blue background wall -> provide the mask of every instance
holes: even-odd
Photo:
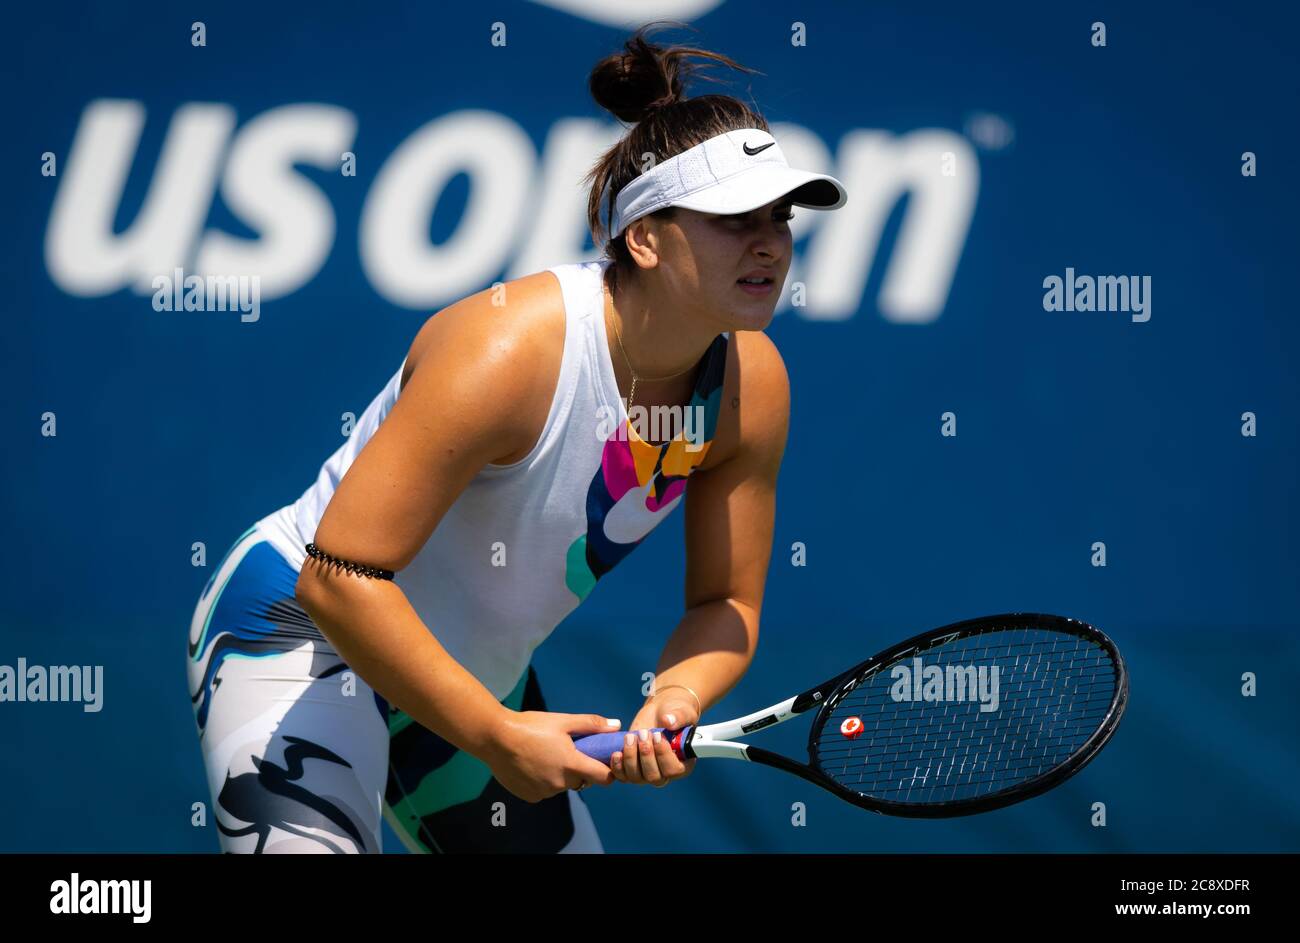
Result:
[[[980,170],[976,206],[946,301],[927,324],[896,323],[877,301],[908,200],[893,208],[858,310],[824,321],[784,308],[769,329],[791,372],[793,412],[759,652],[750,674],[716,711],[717,718],[756,709],[908,634],[977,614],[1015,610],[1053,611],[1093,621],[1115,637],[1132,669],[1132,705],[1115,741],[1097,761],[1063,787],[1020,807],[943,823],[894,820],[864,814],[777,772],[715,762],[667,790],[615,788],[587,793],[608,851],[1269,851],[1300,849],[1297,749],[1297,396],[1294,273],[1297,68],[1288,48],[1298,17],[1273,5],[1222,12],[1200,4],[1011,4],[992,12],[966,4],[700,3],[695,41],[762,70],[751,90],[769,119],[807,128],[830,152],[853,130],[965,132],[980,112],[1014,133],[998,147],[969,146]],[[216,851],[215,829],[189,826],[190,803],[207,798],[181,658],[193,603],[211,571],[191,566],[191,544],[206,542],[210,566],[252,521],[298,496],[339,441],[339,414],[364,409],[432,310],[395,304],[373,285],[360,263],[359,218],[380,164],[427,120],[479,108],[513,120],[541,152],[556,121],[601,118],[584,87],[588,69],[628,31],[535,3],[505,0],[490,11],[458,4],[386,13],[369,4],[288,8],[234,1],[198,13],[169,4],[18,6],[3,42],[6,77],[3,393],[7,422],[1,484],[0,663],[105,665],[104,710],[89,715],[73,704],[0,704],[0,851]],[[73,295],[50,273],[45,242],[71,144],[87,106],[105,97],[140,102],[148,115],[115,222],[126,231],[143,202],[173,113],[188,102],[226,103],[244,124],[274,106],[320,101],[356,115],[357,177],[299,167],[331,204],[337,231],[318,273],[246,325],[230,314],[157,312],[133,290]],[[641,677],[680,615],[680,594],[644,593],[645,612],[631,621],[617,599],[682,573],[680,511],[608,578],[537,654],[549,707],[632,717]],[[1043,279],[1069,267],[1081,273],[1152,275],[1153,317],[1043,310]],[[465,176],[449,184],[428,226],[434,243],[452,236],[470,193]],[[205,227],[257,238],[217,194]],[[801,750],[803,727],[765,736],[778,749]],[[1106,802],[1110,827],[1090,828],[1089,806]],[[190,46],[190,22],[207,22],[208,47]],[[807,23],[808,48],[790,46],[791,21]],[[39,174],[44,151],[63,160],[58,178]],[[958,437],[940,437],[939,415],[957,413]],[[808,803],[808,827],[790,827],[793,801]],[[490,46],[492,20],[508,24],[508,46]],[[1108,25],[1106,49],[1089,44],[1093,20]],[[40,415],[57,413],[58,437],[41,437]],[[1245,671],[1259,674],[1258,697],[1240,696]],[[1258,154],[1258,177],[1240,174],[1242,152]],[[807,544],[808,566],[790,566],[792,542]],[[1258,436],[1240,435],[1242,412],[1258,415]],[[1106,542],[1108,566],[1091,566],[1092,542]],[[513,274],[510,258],[479,287]]]

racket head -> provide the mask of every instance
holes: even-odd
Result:
[[[966,620],[926,632],[892,646],[815,690],[821,703],[809,731],[808,751],[816,782],[849,802],[882,814],[922,818],[952,817],[988,811],[1034,797],[1060,784],[1088,764],[1114,735],[1129,699],[1128,670],[1116,646],[1103,632],[1088,623],[1062,616],[1039,613],[1011,613]],[[903,675],[916,673],[917,657],[924,666],[928,655],[931,664],[946,669],[985,658],[1011,670],[1011,714],[989,720],[980,717],[979,701],[942,702],[946,713],[940,718],[935,703],[894,698]],[[851,739],[840,732],[841,723],[856,718],[862,725]],[[894,668],[908,663],[908,670],[895,677]],[[920,729],[922,750],[914,743]]]

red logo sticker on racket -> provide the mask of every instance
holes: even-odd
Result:
[[[785,771],[875,814],[922,818],[947,818],[988,811],[1037,797],[1066,781],[1094,757],[1113,737],[1130,698],[1128,669],[1114,643],[1100,629],[1079,620],[1043,613],[1003,613],[937,627],[900,642],[798,694],[774,701],[769,708],[681,732],[681,753],[691,757],[743,759]],[[882,668],[905,660],[901,654],[928,662],[996,667],[999,686],[981,692],[963,691],[967,704],[979,703],[979,723],[966,708],[943,712],[903,709],[884,697],[891,683],[882,676]],[[807,714],[813,716],[808,738],[808,763],[736,740]],[[604,765],[623,747],[624,733],[572,734],[576,750]],[[902,757],[906,770],[863,752],[881,744],[884,752]],[[999,691],[1019,690],[1031,685],[1034,696],[997,700]],[[899,776],[904,778],[905,791],[899,795]],[[942,773],[926,776],[924,769],[938,769]],[[954,767],[950,760],[955,754],[963,759]]]

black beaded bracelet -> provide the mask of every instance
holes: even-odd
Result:
[[[307,543],[305,547],[307,555],[325,563],[339,566],[351,573],[373,578],[392,580],[394,576],[394,571],[355,563],[334,557],[321,550],[313,543]]]

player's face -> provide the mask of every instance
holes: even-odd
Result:
[[[660,264],[674,294],[687,299],[705,315],[723,321],[722,330],[763,330],[771,320],[788,271],[793,247],[789,223],[793,207],[788,198],[783,197],[751,212],[729,216],[680,209],[660,226]],[[756,283],[748,281],[752,278],[764,280]]]

